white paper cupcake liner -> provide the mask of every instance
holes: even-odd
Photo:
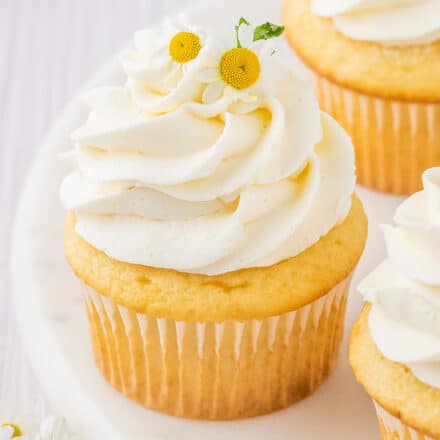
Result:
[[[434,438],[426,436],[418,431],[404,424],[403,424],[401,420],[393,416],[375,402],[375,406],[379,423],[380,430],[381,432],[382,440],[435,440]]]
[[[440,165],[440,104],[404,101],[376,97],[360,93],[332,82],[313,72],[312,74],[321,108],[335,118],[345,129],[352,138],[355,149],[358,180],[360,184],[379,190],[399,194],[410,194],[422,188],[421,175],[428,168]]]
[[[92,288],[84,285],[84,294],[96,362],[106,379],[117,389],[130,398],[149,408],[184,417],[210,419],[232,419],[253,416],[286,407],[310,394],[325,378],[335,366],[343,333],[346,302],[351,275],[321,298],[295,311],[261,320],[214,322],[193,322],[154,317],[132,311],[95,292]]]

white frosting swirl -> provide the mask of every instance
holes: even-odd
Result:
[[[359,288],[365,299],[373,304],[369,320],[370,332],[375,342],[385,357],[408,366],[420,380],[436,388],[440,388],[440,168],[432,168],[423,174],[424,190],[415,194],[404,202],[397,210],[395,218],[397,226],[384,226],[384,230],[389,258],[361,283]]]
[[[197,59],[183,67],[173,61],[164,49],[173,35],[182,29],[175,27],[172,32],[142,32],[135,35],[136,51],[123,54],[123,65],[130,79],[124,87],[107,87],[90,92],[85,99],[92,110],[87,123],[73,134],[77,169],[63,180],[60,196],[66,209],[76,211],[76,230],[85,240],[111,257],[125,262],[211,275],[251,267],[271,265],[300,253],[315,243],[348,214],[355,182],[353,149],[348,136],[334,120],[320,112],[311,87],[301,80],[265,44],[260,48],[261,78],[254,87],[233,93],[223,84],[213,93],[212,85],[220,82],[219,78],[207,81],[220,45],[214,40],[203,39],[203,47]]]
[[[315,14],[326,17],[332,17],[336,28],[345,35],[356,40],[372,41],[388,45],[411,45],[426,44],[440,39],[440,2],[436,0],[312,0],[312,9]]]

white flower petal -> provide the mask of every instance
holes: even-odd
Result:
[[[205,104],[210,104],[221,98],[223,94],[225,89],[225,85],[222,81],[218,81],[210,84],[205,88],[202,99]]]
[[[0,440],[7,440],[11,439],[13,434],[14,430],[11,426],[1,426],[0,429]]]
[[[250,93],[245,95],[241,98],[244,103],[253,103],[258,102],[259,99],[258,96],[252,93]]]
[[[221,78],[220,74],[217,68],[208,68],[197,73],[196,75],[196,79],[201,82],[204,83],[211,83],[220,80]]]
[[[226,85],[224,94],[236,100],[242,99],[242,96],[248,91],[237,89],[229,85]]]
[[[135,48],[139,51],[148,53],[152,53],[157,47],[157,31],[156,27],[151,29],[146,29],[135,32],[134,37],[134,42]]]
[[[40,428],[40,436],[44,439],[48,439],[61,440],[63,435],[66,433],[67,428],[67,424],[65,419],[60,417],[50,417],[42,421]]]
[[[155,64],[157,64],[161,66],[166,65],[171,59],[170,55],[169,54],[168,48],[161,48],[161,50],[157,52],[154,56],[154,60]]]
[[[217,39],[211,36],[207,38],[199,55],[198,60],[202,61],[202,66],[205,68],[213,68],[217,69],[220,63],[221,59],[223,55],[230,47],[221,42]]]

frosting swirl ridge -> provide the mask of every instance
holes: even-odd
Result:
[[[337,29],[345,35],[355,40],[372,41],[388,45],[409,45],[426,44],[440,39],[440,3],[436,0],[312,0],[312,9],[315,14],[326,17],[331,17]]]
[[[413,195],[398,208],[395,217],[396,226],[383,226],[389,256],[377,269],[362,282],[359,288],[365,299],[373,304],[369,322],[372,337],[384,356],[394,361],[407,365],[419,379],[436,388],[440,388],[440,168],[431,168],[423,174],[424,190]]]
[[[353,149],[350,140],[341,127],[327,115],[321,113],[311,87],[298,77],[290,67],[284,64],[268,43],[256,45],[255,51],[261,64],[261,76],[255,84],[243,90],[234,90],[212,71],[221,56],[222,41],[207,38],[201,32],[199,56],[183,66],[172,61],[167,48],[168,38],[184,28],[174,27],[171,32],[146,31],[136,34],[136,50],[122,54],[122,63],[129,79],[124,86],[106,87],[91,91],[85,98],[91,110],[87,123],[72,134],[76,168],[62,183],[61,198],[66,209],[76,211],[76,232],[94,246],[120,261],[187,272],[214,275],[245,268],[271,265],[302,252],[316,242],[348,214],[355,181]]]

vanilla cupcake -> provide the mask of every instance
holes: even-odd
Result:
[[[345,128],[352,138],[355,148],[359,183],[378,190],[400,194],[410,194],[420,189],[420,176],[425,169],[440,165],[440,87],[438,79],[440,75],[440,2],[433,0],[285,0],[284,21],[289,42],[303,62],[307,65],[315,84],[321,107],[330,114]]]
[[[73,134],[77,167],[62,183],[61,198],[69,213],[65,225],[65,252],[70,265],[82,283],[96,362],[106,379],[123,394],[149,408],[184,417],[208,419],[231,419],[253,416],[286,407],[311,393],[334,368],[344,328],[345,303],[351,278],[366,242],[366,218],[360,202],[354,194],[354,153],[349,137],[335,121],[320,111],[312,90],[281,59],[271,42],[246,43],[237,34],[248,22],[242,18],[230,42],[176,22],[135,34],[135,49],[122,55],[122,63],[129,80],[124,86],[102,88],[88,93],[86,100],[92,109],[87,123]],[[281,27],[267,24],[255,29],[254,40],[281,35]]]
[[[440,168],[432,168],[423,174],[424,190],[413,195],[398,208],[395,218],[397,226],[385,226],[384,230],[389,257],[370,275],[358,287],[368,303],[351,333],[350,360],[358,380],[375,402],[383,439],[415,439],[419,440],[440,439]]]

